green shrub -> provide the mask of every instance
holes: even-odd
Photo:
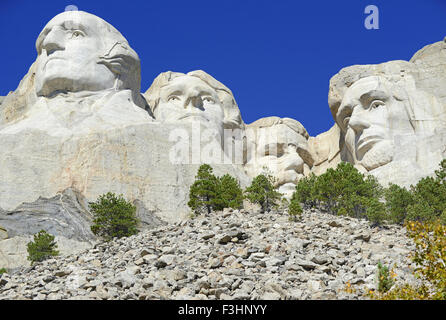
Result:
[[[3,273],[7,273],[7,270],[4,268],[0,268],[0,275],[5,274]]]
[[[117,196],[113,193],[109,192],[107,194],[99,196],[99,198],[94,202],[90,203],[90,207],[93,214],[93,225],[90,227],[93,233],[102,237],[108,241],[115,237],[119,238],[133,235],[138,233],[137,227],[140,222],[136,216],[136,207],[132,204],[124,199],[122,195]]]
[[[384,204],[379,201],[383,194],[383,189],[374,177],[370,176],[365,176],[361,173],[349,163],[341,162],[336,169],[329,168],[324,174],[318,176],[312,175],[302,179],[297,183],[295,192],[292,199],[304,204],[305,207],[315,207],[326,211],[331,214],[344,215],[360,218],[368,218],[372,221],[378,223],[382,222],[386,217]]]
[[[274,178],[270,175],[260,174],[254,178],[250,186],[245,189],[245,198],[249,200],[252,204],[260,204],[262,212],[266,212],[279,205],[278,201],[281,199],[281,194],[275,190],[274,185]]]
[[[446,159],[440,163],[440,168],[435,171],[435,177],[426,177],[420,180],[415,186],[411,186],[410,191],[412,199],[411,200],[407,194],[405,197],[405,201],[399,201],[400,206],[407,206],[407,213],[405,217],[405,221],[434,221],[439,219],[444,222],[446,222],[446,180],[445,181],[446,173]],[[398,196],[402,196],[400,193]]]
[[[382,293],[386,293],[390,290],[394,283],[393,279],[390,276],[389,268],[387,266],[383,266],[380,261],[378,264],[378,292]]]
[[[290,217],[289,219],[290,221],[294,221],[298,220],[301,216],[303,212],[303,210],[300,204],[297,200],[292,200],[289,205],[288,209],[288,213]]]
[[[391,222],[398,224],[402,224],[406,219],[407,213],[409,206],[414,204],[414,199],[412,193],[408,190],[395,184],[390,184],[389,188],[386,189],[385,192],[386,208],[388,212]]]
[[[412,221],[429,221],[438,219],[446,208],[446,186],[443,181],[438,178],[428,177],[420,180],[416,185],[411,187],[411,191],[413,195],[414,200],[412,204],[408,206],[407,213],[407,220]]]
[[[296,190],[293,194],[291,201],[296,201],[303,204],[305,208],[315,207],[318,203],[316,195],[317,194],[315,186],[316,181],[317,177],[313,172],[307,177],[305,177],[299,180],[296,186]]]
[[[388,218],[386,211],[385,203],[376,198],[372,198],[370,199],[366,199],[365,198],[364,203],[366,207],[366,218],[371,222],[377,225],[379,225],[385,222]]]
[[[216,208],[215,207],[220,205],[221,201],[218,201],[217,198],[219,190],[219,179],[213,175],[213,171],[212,167],[207,164],[204,164],[199,167],[194,183],[190,187],[190,193],[188,205],[193,211],[195,214],[199,214],[205,212],[209,213]]]
[[[194,214],[202,214],[200,213],[222,210],[226,208],[240,209],[243,205],[243,192],[238,181],[230,175],[226,174],[221,177],[216,177],[213,173],[212,167],[207,164],[204,164],[199,167],[194,183],[190,187],[189,200],[188,205],[192,210]]]
[[[282,212],[286,210],[288,207],[289,209],[290,201],[286,199],[288,198],[282,197],[279,204],[278,209],[282,211]]]
[[[243,205],[243,192],[237,180],[233,177],[228,174],[226,174],[219,178],[218,177],[217,186],[217,194],[215,200],[213,201],[215,210],[222,210],[225,208],[241,209]]]
[[[48,234],[45,230],[41,230],[36,234],[34,236],[34,241],[32,241],[27,244],[27,249],[28,255],[27,259],[31,261],[31,263],[40,262],[52,257],[56,256],[60,253],[56,250],[58,246],[54,240],[56,238],[52,235]]]

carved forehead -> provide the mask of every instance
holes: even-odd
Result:
[[[256,143],[259,148],[266,145],[272,145],[276,144],[283,145],[291,144],[298,145],[306,145],[306,138],[285,124],[278,124],[268,127],[262,127],[256,128]]]
[[[171,80],[165,85],[160,89],[164,92],[177,89],[181,89],[184,90],[193,87],[202,90],[204,90],[210,93],[216,93],[215,89],[213,88],[208,84],[204,81],[194,76],[184,75],[185,76],[180,76],[175,78]]]
[[[75,29],[79,29],[89,34],[119,41],[126,41],[119,31],[118,31],[111,25],[104,20],[92,14],[81,11],[68,11],[60,14],[51,19],[44,28],[37,39],[36,46],[39,55],[42,42],[51,30],[56,26],[60,27],[67,30]]]
[[[359,99],[365,94],[372,92],[378,92],[376,91],[387,92],[390,88],[390,83],[385,79],[381,77],[377,76],[371,76],[369,77],[363,78],[355,82],[346,92],[343,100],[350,99]]]
[[[287,128],[308,139],[309,136],[306,130],[300,122],[294,119],[290,118],[281,118],[272,116],[274,117],[267,117],[259,119],[252,123],[248,125],[248,128],[256,129],[261,128],[268,128],[277,126],[281,125],[285,125]]]

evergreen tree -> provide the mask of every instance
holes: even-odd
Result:
[[[219,189],[219,179],[213,175],[213,171],[212,167],[207,164],[204,164],[199,167],[194,183],[190,186],[190,199],[187,205],[197,214],[204,212],[210,213],[215,207],[219,205],[219,201],[217,200]]]
[[[296,186],[296,191],[293,193],[291,201],[296,201],[303,204],[307,208],[315,207],[317,203],[315,184],[317,177],[313,172],[308,177],[304,177],[299,180]]]
[[[262,212],[268,211],[272,208],[278,206],[278,201],[281,197],[281,194],[275,190],[273,183],[274,183],[274,179],[269,174],[268,176],[261,174],[254,178],[251,184],[245,191],[245,198],[249,200],[252,203],[260,205]]]
[[[295,221],[299,218],[300,218],[303,212],[303,210],[299,202],[295,199],[292,199],[290,203],[288,209],[288,213],[290,217],[290,221]]]
[[[386,208],[389,214],[390,218],[392,222],[398,224],[402,224],[405,220],[407,215],[408,207],[414,204],[414,199],[412,193],[408,190],[395,184],[391,184],[385,191]]]
[[[136,216],[136,207],[131,203],[125,200],[122,195],[117,196],[113,193],[109,192],[107,194],[99,196],[96,202],[90,203],[91,210],[93,214],[93,224],[91,227],[92,232],[97,235],[101,236],[108,241],[115,237],[119,238],[123,237],[127,237],[138,233],[137,226],[139,222],[138,218]]]
[[[311,175],[302,179],[297,183],[295,192],[292,199],[304,204],[305,207],[315,207],[326,211],[332,214],[347,215],[359,218],[364,217],[368,218],[374,222],[379,223],[386,219],[385,208],[384,204],[379,201],[383,194],[383,189],[374,177],[370,176],[366,177],[349,163],[341,162],[335,169],[330,168],[323,174],[319,176]]]
[[[226,174],[219,178],[218,177],[218,182],[217,195],[216,199],[213,201],[215,210],[223,210],[223,208],[227,208],[240,209],[243,205],[243,192],[237,180],[233,177],[228,174]]]
[[[34,236],[34,241],[32,241],[27,244],[27,249],[28,255],[27,259],[31,261],[31,263],[40,262],[59,254],[57,250],[57,245],[55,241],[55,236],[48,234],[45,230],[41,230],[36,234]]]
[[[407,220],[415,221],[430,221],[438,219],[446,222],[446,159],[441,161],[439,169],[435,171],[435,177],[427,177],[420,180],[415,186],[411,186],[411,191],[414,199],[407,209]]]

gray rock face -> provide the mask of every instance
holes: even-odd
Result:
[[[159,217],[168,221],[178,221],[188,216],[190,209],[186,206],[189,199],[189,186],[193,183],[200,161],[192,163],[193,158],[189,140],[192,135],[191,125],[148,123],[120,127],[78,136],[58,136],[53,133],[29,129],[13,134],[0,134],[3,151],[0,155],[0,207],[6,210],[12,210],[24,202],[31,202],[41,197],[51,198],[61,190],[73,187],[80,191],[89,201],[94,201],[100,195],[111,191],[125,196],[129,201],[140,200],[148,210],[154,210]],[[238,179],[244,188],[250,180],[244,173],[241,165],[223,164],[211,164],[216,175],[230,174]],[[185,150],[187,163],[176,163],[172,159],[172,155],[177,149]],[[179,142],[172,138],[171,134],[176,132],[188,138]],[[202,153],[206,151],[203,143]]]
[[[416,65],[419,71],[415,77],[417,88],[426,91],[439,98],[442,103],[446,105],[446,71],[445,73],[446,65],[446,44],[445,40],[430,44],[421,49],[417,52],[414,55],[410,60],[410,62]]]
[[[23,203],[14,210],[0,212],[0,226],[7,230],[9,237],[25,235],[32,235],[43,229],[55,236],[61,236],[80,241],[89,241],[97,239],[90,229],[92,217],[88,209],[88,201],[78,192],[70,188],[59,194],[51,198],[40,198],[31,203]]]
[[[377,262],[382,262],[385,266],[395,267],[398,282],[414,283],[412,272],[414,266],[408,256],[414,245],[406,236],[404,228],[397,226],[382,228],[371,227],[367,221],[329,215],[315,211],[305,211],[300,222],[289,222],[287,214],[282,212],[258,214],[241,210],[235,210],[227,214],[219,212],[203,215],[191,220],[163,226],[142,232],[134,236],[100,244],[76,254],[59,257],[46,261],[31,268],[21,268],[0,278],[0,299],[216,299],[364,299],[364,293],[377,287]],[[354,293],[346,293],[347,282],[355,289]],[[224,235],[228,235],[225,241],[221,241]]]
[[[141,224],[140,229],[143,229],[142,230],[155,228],[166,224],[166,222],[161,219],[156,215],[154,210],[149,210],[144,206],[143,202],[137,199],[133,201],[133,205],[136,206],[136,215],[138,218]]]
[[[87,199],[79,192],[70,188],[51,198],[40,198],[31,203],[25,203],[10,211],[0,210],[0,265],[14,268],[28,263],[26,259],[26,243],[38,232],[42,229],[55,236],[60,244],[61,253],[71,254],[92,246],[98,241],[97,237],[91,232],[92,216],[89,210]],[[141,201],[135,199],[134,204],[137,208],[136,214],[141,222],[140,228],[144,230],[154,228],[166,224],[162,220],[155,216],[153,212],[146,209]]]

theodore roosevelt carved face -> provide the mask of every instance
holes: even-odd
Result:
[[[36,41],[36,47],[38,54],[36,76],[36,91],[38,96],[50,96],[55,93],[62,92],[97,91],[113,88],[118,89],[131,89],[140,91],[140,63],[137,54],[132,50],[123,36],[112,26],[100,18],[88,13],[80,11],[68,11],[60,14],[53,18],[45,27]]]
[[[304,128],[298,121],[288,118],[269,117],[260,119],[249,125],[247,130],[253,130],[252,135],[254,139],[251,153],[249,157],[246,166],[247,173],[253,177],[266,171],[276,178],[276,187],[278,187],[280,192],[285,194],[294,192],[297,181],[303,176],[305,162],[312,162],[307,147],[308,134]]]

